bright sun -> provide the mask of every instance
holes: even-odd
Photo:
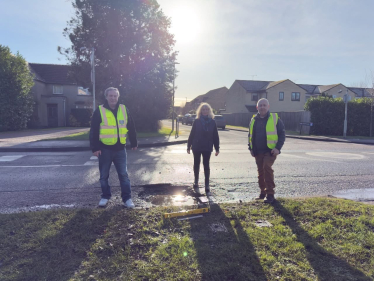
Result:
[[[171,33],[175,35],[175,40],[176,38],[177,43],[183,43],[181,44],[190,43],[194,43],[198,38],[198,36],[201,30],[201,26],[198,14],[192,7],[185,6],[183,7],[179,7],[172,11],[171,16],[171,30],[170,28]]]

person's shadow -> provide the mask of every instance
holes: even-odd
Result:
[[[319,245],[299,224],[294,218],[290,211],[283,206],[281,202],[275,201],[272,205],[274,209],[279,215],[283,217],[286,223],[291,229],[296,236],[298,241],[304,245],[306,253],[306,256],[315,273],[318,277],[318,280],[334,281],[351,280],[359,281],[360,280],[372,280],[359,270],[351,266],[349,263],[329,252]]]
[[[29,248],[24,251],[24,257],[19,259],[18,263],[14,264],[13,260],[4,261],[4,266],[11,266],[15,269],[13,273],[14,280],[70,280],[81,264],[83,260],[87,258],[87,253],[95,241],[101,236],[117,209],[114,208],[110,210],[99,210],[83,209],[79,210],[53,235],[45,237],[39,245],[31,237],[29,244],[34,243],[36,246],[28,246]],[[37,228],[33,229],[27,226],[27,216],[24,220],[29,237],[48,234],[48,228],[54,228],[50,225],[54,223],[59,224],[59,217],[68,216],[68,213],[61,212],[57,214],[53,212],[50,213],[46,212],[40,217],[48,221],[50,217],[54,217],[52,223],[46,223],[40,222]]]
[[[231,222],[219,205],[211,205],[210,212],[201,219],[190,220],[191,230],[191,235],[196,250],[201,280],[256,280],[258,281],[267,280],[265,274],[253,245],[249,239],[238,218],[231,216]]]

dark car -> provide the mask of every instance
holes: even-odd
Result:
[[[190,125],[188,124],[192,125],[196,117],[196,114],[187,114],[183,117],[182,122],[182,124]]]
[[[220,115],[215,115],[214,119],[218,128],[220,128],[225,129],[226,123],[224,116]]]
[[[183,117],[185,116],[181,115],[178,115],[176,118],[177,122],[182,122],[183,121]]]

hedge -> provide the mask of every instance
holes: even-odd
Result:
[[[69,125],[73,127],[89,127],[92,114],[92,110],[91,109],[79,108],[77,109],[71,109],[71,113],[69,117]]]
[[[341,98],[334,99],[330,97],[322,97],[309,99],[305,105],[305,110],[311,111],[311,121],[313,125],[311,128],[311,133],[318,135],[332,135],[336,136],[343,135],[345,112],[345,105],[343,99]],[[347,109],[347,136],[370,136],[370,118],[371,104],[372,100],[369,98],[360,98],[348,102]],[[372,124],[373,128],[373,135],[374,133],[374,115]]]

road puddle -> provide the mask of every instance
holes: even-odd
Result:
[[[145,201],[149,202],[154,205],[165,206],[177,206],[192,205],[196,204],[196,202],[195,198],[190,196],[176,195],[150,195],[145,198]]]
[[[335,197],[347,199],[362,202],[374,202],[374,188],[368,188],[364,189],[353,189],[342,191],[337,192],[331,195]]]
[[[138,198],[153,205],[162,206],[188,206],[195,205],[197,201],[194,196],[192,196],[191,192],[191,188],[187,186],[174,186],[170,184],[160,184],[156,185],[147,185],[143,186],[143,191],[138,193]]]

